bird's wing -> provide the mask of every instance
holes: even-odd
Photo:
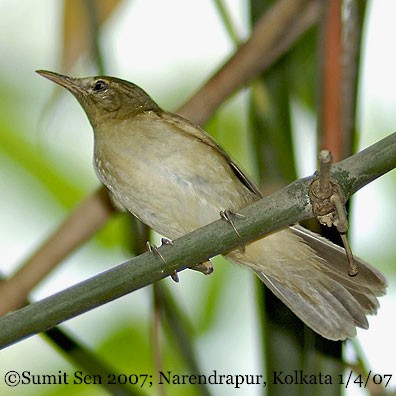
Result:
[[[254,194],[259,198],[263,197],[261,193],[257,187],[247,176],[241,169],[218,144],[208,133],[198,126],[194,124],[188,120],[174,114],[170,114],[166,112],[161,112],[159,115],[163,120],[175,127],[182,133],[185,133],[195,137],[196,139],[213,148],[220,153],[226,160],[234,173],[244,186],[250,190]]]

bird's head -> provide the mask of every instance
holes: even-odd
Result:
[[[120,120],[133,117],[143,112],[150,111],[160,111],[159,107],[150,97],[146,92],[134,84],[124,80],[107,76],[102,76],[79,78],[75,78],[49,71],[42,70],[38,70],[37,73],[46,78],[69,90],[77,99],[85,111],[94,129],[99,123],[111,120]]]

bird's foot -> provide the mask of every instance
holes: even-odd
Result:
[[[163,237],[161,239],[161,246],[164,245],[171,245],[171,246],[173,245],[173,241],[170,239]]]
[[[237,235],[241,240],[242,238],[234,223],[234,219],[239,217],[240,218],[244,218],[245,216],[239,213],[235,213],[229,210],[223,210],[225,211],[220,211],[220,217],[226,221],[230,224]],[[242,250],[244,250],[244,246],[242,246]]]
[[[146,244],[147,247],[149,252],[153,253],[159,256],[165,265],[166,263],[166,261],[156,246],[147,241]],[[164,245],[173,245],[172,241],[169,239],[165,238],[161,238],[161,246]],[[176,282],[177,284],[179,281],[179,277],[177,272],[176,270],[170,275],[172,279],[172,280]]]

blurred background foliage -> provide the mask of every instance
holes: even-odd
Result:
[[[248,36],[251,25],[274,1],[207,0],[199,6],[176,1],[92,1],[20,1],[0,0],[0,48],[3,55],[0,60],[0,113],[1,271],[10,276],[24,259],[28,257],[82,199],[99,185],[91,167],[92,137],[89,125],[74,99],[34,76],[34,69],[45,68],[75,75],[106,74],[117,75],[142,85],[164,109],[175,110],[213,73]],[[155,287],[145,289],[67,322],[61,327],[113,372],[129,374],[154,373],[160,368],[182,374],[196,371],[202,373],[263,374],[271,365],[274,352],[285,363],[302,364],[313,372],[331,370],[333,359],[326,357],[326,347],[317,354],[318,342],[305,335],[299,342],[270,339],[272,317],[264,317],[264,299],[252,275],[217,258],[215,274],[209,277],[186,271],[180,274],[180,284],[165,280]],[[297,177],[314,173],[318,141],[316,129],[320,83],[320,28],[311,29],[265,74],[225,102],[205,127],[268,193]],[[367,196],[351,208],[355,252],[383,270],[390,279],[390,296],[382,299],[381,320],[372,322],[372,331],[358,334],[368,360],[348,344],[344,351],[345,361],[355,363],[358,355],[371,368],[383,374],[392,369],[387,359],[372,357],[373,350],[381,357],[389,353],[390,333],[380,327],[389,324],[387,314],[395,307],[394,220],[395,171],[358,193]],[[116,214],[90,241],[73,253],[32,292],[32,300],[41,298],[104,270],[141,251],[142,243],[131,243],[139,227],[125,214]],[[66,354],[43,337],[36,336],[0,352],[0,374],[12,369],[42,373],[75,372],[82,364],[73,365],[73,353]],[[358,101],[360,105],[355,148],[365,146],[393,131],[392,105],[381,106],[362,98],[368,88],[362,87]],[[143,387],[144,394],[195,395],[263,394],[262,388],[250,386],[237,391],[231,387],[168,386],[164,389]],[[108,391],[97,385],[27,386],[22,387],[23,394],[52,395],[106,395]],[[370,43],[367,31],[375,6],[371,3],[366,13],[364,49]],[[16,394],[21,388],[9,389],[0,381],[1,394]],[[306,389],[299,387],[287,394],[308,394]],[[285,394],[285,389],[271,389],[271,394]],[[111,391],[115,394],[134,394],[122,389]],[[194,20],[194,14],[201,6],[200,21]],[[332,395],[340,393],[338,388],[325,390]],[[361,394],[357,386],[346,394]],[[309,393],[324,394],[322,387]],[[292,333],[298,329],[288,322]],[[363,60],[362,71],[368,69]]]

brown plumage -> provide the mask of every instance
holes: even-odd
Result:
[[[127,81],[105,76],[76,79],[45,71],[38,71],[44,76],[68,89],[82,105],[94,129],[94,164],[98,177],[109,190],[118,203],[163,236],[174,239],[218,219],[220,211],[229,210],[235,212],[260,198],[260,192],[231,159],[205,131],[179,116],[163,111],[142,89]],[[359,274],[354,277],[348,276],[348,264],[343,250],[321,237],[299,226],[294,226],[272,234],[250,244],[243,250],[236,250],[226,255],[229,260],[252,269],[267,286],[298,316],[309,326],[324,337],[334,340],[355,336],[357,327],[368,328],[366,315],[375,314],[379,305],[377,298],[385,293],[386,281],[379,271],[358,258]]]

